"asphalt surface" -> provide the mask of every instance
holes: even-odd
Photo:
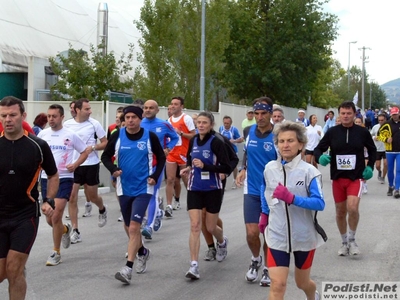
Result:
[[[230,190],[232,179],[229,178],[221,213],[224,223],[225,235],[229,237],[228,258],[220,263],[215,261],[207,262],[202,260],[204,252],[207,248],[203,238],[201,239],[200,280],[192,281],[185,278],[185,274],[189,267],[190,260],[188,244],[189,230],[189,219],[186,210],[186,190],[182,189],[181,203],[182,209],[174,212],[174,218],[163,221],[163,226],[159,232],[153,234],[153,240],[145,241],[145,246],[151,249],[151,257],[146,274],[132,274],[132,285],[125,285],[113,278],[114,274],[126,263],[125,254],[127,246],[127,239],[121,223],[116,221],[120,212],[114,193],[103,194],[103,198],[108,207],[108,223],[103,229],[97,226],[97,212],[93,208],[92,217],[82,219],[81,215],[84,210],[84,199],[80,197],[79,204],[80,210],[79,225],[83,241],[61,251],[63,263],[53,267],[44,266],[52,248],[51,229],[42,217],[38,235],[27,264],[27,278],[28,288],[26,300],[49,299],[67,300],[74,299],[195,299],[268,299],[269,288],[246,282],[244,277],[250,263],[251,254],[246,243],[242,209],[242,189]],[[329,240],[316,251],[311,275],[320,290],[323,281],[396,281],[400,279],[399,247],[400,243],[399,226],[400,199],[386,196],[387,185],[380,185],[376,178],[377,171],[368,183],[368,194],[362,196],[360,208],[360,221],[356,236],[362,254],[358,256],[339,257],[336,252],[342,243],[335,222],[335,213],[328,168],[321,167],[326,205],[325,211],[318,213],[319,222],[328,234]],[[285,299],[305,299],[304,293],[295,286],[293,276],[294,266],[292,261]],[[4,281],[0,286],[0,299],[8,299],[8,282]],[[164,187],[160,194],[164,195]]]

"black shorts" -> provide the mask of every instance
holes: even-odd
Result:
[[[13,219],[0,219],[0,259],[6,258],[10,249],[21,253],[29,254],[36,238],[37,234],[39,221],[39,217],[28,218],[19,220]]]
[[[376,152],[376,161],[383,160],[381,159],[386,159],[386,152],[384,151],[380,152]]]
[[[313,155],[314,151],[308,150],[306,148],[305,153],[307,155]]]
[[[74,183],[78,183],[81,185],[87,184],[88,186],[92,186],[97,185],[100,183],[99,176],[100,164],[95,164],[97,165],[84,166],[80,166],[75,170],[74,175]]]
[[[223,191],[221,190],[214,190],[210,191],[188,191],[187,196],[187,210],[196,209],[203,210],[201,209],[206,208],[206,212],[214,214],[219,213],[221,208]]]

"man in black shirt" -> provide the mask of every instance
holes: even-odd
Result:
[[[3,125],[4,130],[1,134],[0,141],[0,282],[7,278],[9,285],[9,299],[25,299],[27,286],[24,274],[25,265],[36,237],[40,215],[38,198],[39,194],[37,188],[38,178],[42,168],[48,176],[47,194],[41,207],[43,214],[49,217],[53,216],[54,201],[59,185],[59,179],[56,165],[51,150],[46,142],[27,132],[22,128],[22,123],[26,117],[26,114],[23,103],[20,99],[9,96],[2,99],[0,103],[0,120]]]

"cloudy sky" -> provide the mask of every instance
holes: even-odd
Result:
[[[356,41],[358,42],[350,45],[350,64],[362,68],[362,52],[359,48],[366,47],[372,49],[365,52],[368,57],[365,67],[370,79],[380,84],[382,84],[395,79],[400,78],[400,58],[399,54],[400,50],[399,18],[400,4],[400,0],[384,0],[376,1],[354,0],[330,0],[325,7],[326,11],[335,14],[339,17],[339,35],[337,40],[333,43],[334,58],[338,59],[344,69],[347,69],[349,56],[349,42]],[[106,0],[110,10],[115,9],[128,16],[138,19],[140,14],[140,8],[143,4],[143,0]],[[101,2],[100,1],[91,0],[97,3]]]

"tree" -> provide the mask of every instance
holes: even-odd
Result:
[[[167,105],[172,96],[180,95],[185,98],[185,106],[191,108],[199,108],[200,86],[200,60],[201,38],[201,1],[195,0],[187,0],[183,1],[175,0],[145,0],[141,11],[140,20],[136,21],[136,25],[142,36],[139,42],[141,53],[138,57],[140,65],[135,71],[134,93],[136,97],[157,100],[160,105]],[[220,88],[218,78],[224,69],[223,58],[224,52],[229,42],[228,6],[229,0],[214,0],[207,3],[206,32],[206,40],[205,93],[206,99],[210,100],[217,95]],[[208,101],[208,107],[212,109],[212,101]]]
[[[133,79],[128,77],[127,73],[132,70],[131,63],[133,59],[133,52],[134,48],[132,44],[129,47],[129,52],[126,57],[124,53],[117,61],[113,52],[103,55],[100,47],[95,48],[92,44],[90,47],[90,55],[85,51],[81,49],[75,50],[70,44],[67,56],[59,54],[55,57],[50,57],[50,61],[53,72],[58,76],[58,82],[51,87],[51,94],[54,99],[59,100],[86,98],[90,100],[95,100],[99,101],[108,100],[107,91],[117,91],[122,92],[132,89],[133,83]]]
[[[277,102],[281,104],[300,107],[306,105],[312,88],[316,83],[319,72],[328,68],[330,64],[331,49],[330,45],[337,35],[337,17],[331,14],[321,12],[324,1],[312,0],[294,0],[290,1],[280,0],[239,0],[231,3],[230,15],[231,25],[231,42],[225,52],[226,67],[224,73],[224,84],[233,93],[242,98],[251,100],[262,95],[271,96]]]

